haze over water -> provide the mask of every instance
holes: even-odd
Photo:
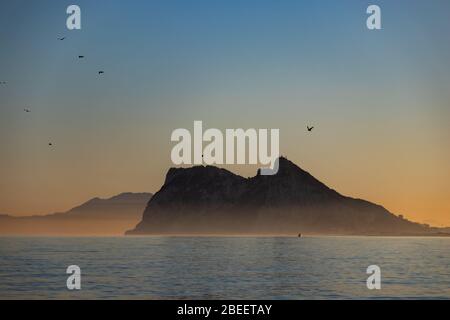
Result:
[[[401,299],[426,298],[450,299],[450,238],[397,238],[363,237],[249,238],[172,238],[164,237],[126,238],[0,238],[0,299],[7,299],[173,299],[354,299],[369,298],[378,299],[397,298]],[[72,264],[79,265],[82,271],[82,291],[71,292],[66,289],[66,268]],[[366,286],[366,268],[374,264],[380,266],[382,273],[382,290],[368,290]]]

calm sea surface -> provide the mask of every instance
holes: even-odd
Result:
[[[0,298],[5,299],[294,299],[429,298],[450,299],[450,238],[394,238],[348,237],[274,238],[167,238],[161,237],[131,238],[16,238],[0,238]],[[79,265],[82,271],[82,290],[75,292],[66,289],[66,268],[70,265]],[[374,264],[380,266],[382,274],[382,290],[371,291],[366,288],[366,267]]]

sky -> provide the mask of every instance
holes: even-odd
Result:
[[[412,220],[439,226],[450,225],[450,41],[450,2],[446,0],[347,1],[235,0],[167,0],[137,1],[104,0],[88,1],[18,0],[0,3],[0,81],[8,81],[0,90],[0,213],[16,215],[42,214],[63,211],[94,197],[109,197],[122,192],[157,192],[170,166],[171,132],[179,127],[193,130],[193,122],[200,119],[206,128],[279,128],[281,153],[323,182],[343,194],[372,201]],[[379,4],[382,14],[382,30],[371,31],[366,28],[366,8],[371,4]],[[82,30],[66,29],[66,7],[78,4],[82,12]],[[234,165],[226,168],[245,176],[255,175],[255,166]],[[315,125],[313,133],[306,132],[306,125]],[[105,76],[98,76],[98,70],[105,70]],[[22,112],[29,107],[32,113]]]

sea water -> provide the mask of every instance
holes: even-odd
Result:
[[[450,238],[322,237],[289,238],[263,237],[128,237],[106,238],[27,238],[9,237],[0,239],[0,299],[368,299],[410,299],[421,298],[450,299]],[[78,265],[81,270],[81,290],[67,290],[67,266]],[[366,272],[369,265],[378,265],[381,271],[381,290],[368,290],[366,282],[369,276]]]

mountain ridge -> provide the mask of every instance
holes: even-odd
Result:
[[[58,212],[45,215],[22,216],[0,215],[0,235],[123,235],[123,232],[138,222],[146,205],[153,195],[150,193],[137,193],[125,192],[106,199],[98,198],[93,198],[64,212]]]
[[[279,172],[273,176],[264,176],[257,173],[254,177],[244,178],[225,169],[212,166],[199,166],[188,168],[169,168],[163,187],[153,197],[145,209],[142,221],[132,230],[128,231],[126,235],[167,234],[257,234],[296,234],[300,233],[350,235],[402,235],[417,234],[426,235],[436,230],[395,215],[380,205],[361,199],[357,199],[345,196],[330,188],[310,174],[283,156],[279,160]]]

